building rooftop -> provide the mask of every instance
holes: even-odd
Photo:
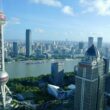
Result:
[[[48,84],[48,87],[56,89],[60,89],[60,87],[55,85]]]
[[[85,54],[86,56],[99,57],[100,55],[98,49],[93,45],[89,48],[88,49]]]

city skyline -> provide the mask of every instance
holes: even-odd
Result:
[[[25,30],[28,28],[32,30],[32,39],[35,40],[64,40],[66,39],[74,41],[81,41],[82,37],[83,41],[87,41],[88,36],[98,37],[102,37],[104,38],[104,42],[109,42],[109,37],[110,33],[109,30],[110,26],[109,23],[110,13],[110,9],[109,11],[110,5],[109,0],[103,1],[105,0],[95,0],[91,1],[87,0],[69,0],[68,2],[65,0],[21,0],[17,1],[13,0],[7,1],[8,0],[3,0],[3,9],[6,14],[7,18],[7,21],[5,33],[5,39],[25,39]],[[18,3],[17,4],[17,5],[14,4]]]

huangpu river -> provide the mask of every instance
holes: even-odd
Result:
[[[50,74],[51,72],[51,62],[52,64],[53,60],[43,60],[41,61],[21,61],[13,62],[9,62],[5,64],[6,68],[7,73],[8,72],[10,79],[17,78],[29,77],[34,76],[32,77],[36,76],[34,77],[45,74]],[[74,71],[74,66],[77,65],[80,60],[81,59],[67,59],[65,60],[55,60],[53,61],[63,62],[64,64],[64,71],[66,72],[70,72]]]

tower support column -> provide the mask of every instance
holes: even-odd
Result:
[[[8,74],[5,70],[5,66],[4,55],[4,42],[3,29],[4,23],[5,25],[6,18],[3,12],[0,11],[0,81],[1,91],[0,89],[1,94],[0,94],[2,98],[2,100],[0,100],[3,104],[1,105],[5,108],[8,103],[11,103],[9,102],[13,99],[8,95],[7,94],[7,93],[11,94],[10,90],[9,89],[6,85],[6,83],[7,83],[9,78]]]

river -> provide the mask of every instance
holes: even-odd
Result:
[[[10,79],[17,78],[21,78],[26,77],[35,76],[35,77],[43,74],[47,74],[51,73],[51,63],[54,61],[50,60],[44,60],[42,61],[32,61],[32,63],[27,64],[27,61],[26,61],[10,62],[5,64],[6,66],[6,71],[8,72]],[[81,60],[79,59],[69,59],[65,60],[54,60],[60,62],[64,62],[64,71],[66,72],[70,72],[74,71],[74,66]]]

